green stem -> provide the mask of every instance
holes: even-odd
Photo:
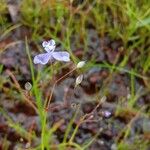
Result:
[[[46,124],[47,112],[43,111],[43,113],[44,117],[43,115],[42,127],[41,140],[41,149],[44,150],[45,146],[45,141],[44,143],[45,139],[45,130]]]

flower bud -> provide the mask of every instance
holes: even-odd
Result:
[[[77,64],[77,68],[81,68],[85,65],[85,61],[81,61]]]
[[[26,82],[25,85],[25,90],[30,91],[32,88],[32,86],[30,82]]]
[[[77,86],[82,82],[83,78],[83,74],[79,75],[76,79],[75,88]]]

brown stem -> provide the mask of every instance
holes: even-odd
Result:
[[[54,91],[56,84],[67,76],[71,73],[76,70],[76,67],[74,68],[70,71],[57,80],[56,81],[53,86],[50,96],[47,101],[46,104],[47,104],[45,108],[45,111],[48,111],[49,107],[52,97],[52,95]]]
[[[22,95],[24,100],[34,109],[37,114],[38,111],[36,107],[30,99],[28,99],[27,95],[23,92],[17,80],[13,74],[10,70],[7,70],[6,72],[12,79],[15,85],[15,86],[21,94]]]

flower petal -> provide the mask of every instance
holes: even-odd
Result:
[[[55,40],[52,39],[48,41],[49,46],[53,46],[56,45]]]
[[[46,52],[47,51],[48,53],[54,51],[56,46],[56,45],[54,40],[49,40],[51,41],[44,41],[42,44],[42,45]]]
[[[59,61],[63,61],[66,62],[70,61],[70,57],[69,59],[70,55],[68,52],[52,52],[52,54],[53,58],[54,58]]]
[[[49,53],[54,51],[55,49],[55,45],[53,46],[48,46],[44,47],[45,51],[47,51]]]
[[[42,46],[44,47],[48,46],[48,42],[47,41],[43,41]]]
[[[35,65],[36,64],[40,64],[44,65],[48,63],[49,60],[51,60],[52,62],[53,58],[51,54],[52,53],[43,53],[45,54],[40,54],[35,56],[33,61]]]

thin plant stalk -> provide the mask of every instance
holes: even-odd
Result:
[[[38,111],[36,107],[30,99],[28,99],[27,95],[23,92],[17,80],[13,74],[10,70],[7,70],[7,74],[11,77],[15,85],[15,86],[21,94],[23,98],[35,111],[37,114]]]
[[[76,67],[74,68],[70,71],[57,80],[56,81],[53,86],[52,89],[50,96],[46,102],[47,106],[46,104],[45,110],[48,111],[52,97],[55,87],[59,81],[60,81],[70,74],[71,73],[76,70]]]

